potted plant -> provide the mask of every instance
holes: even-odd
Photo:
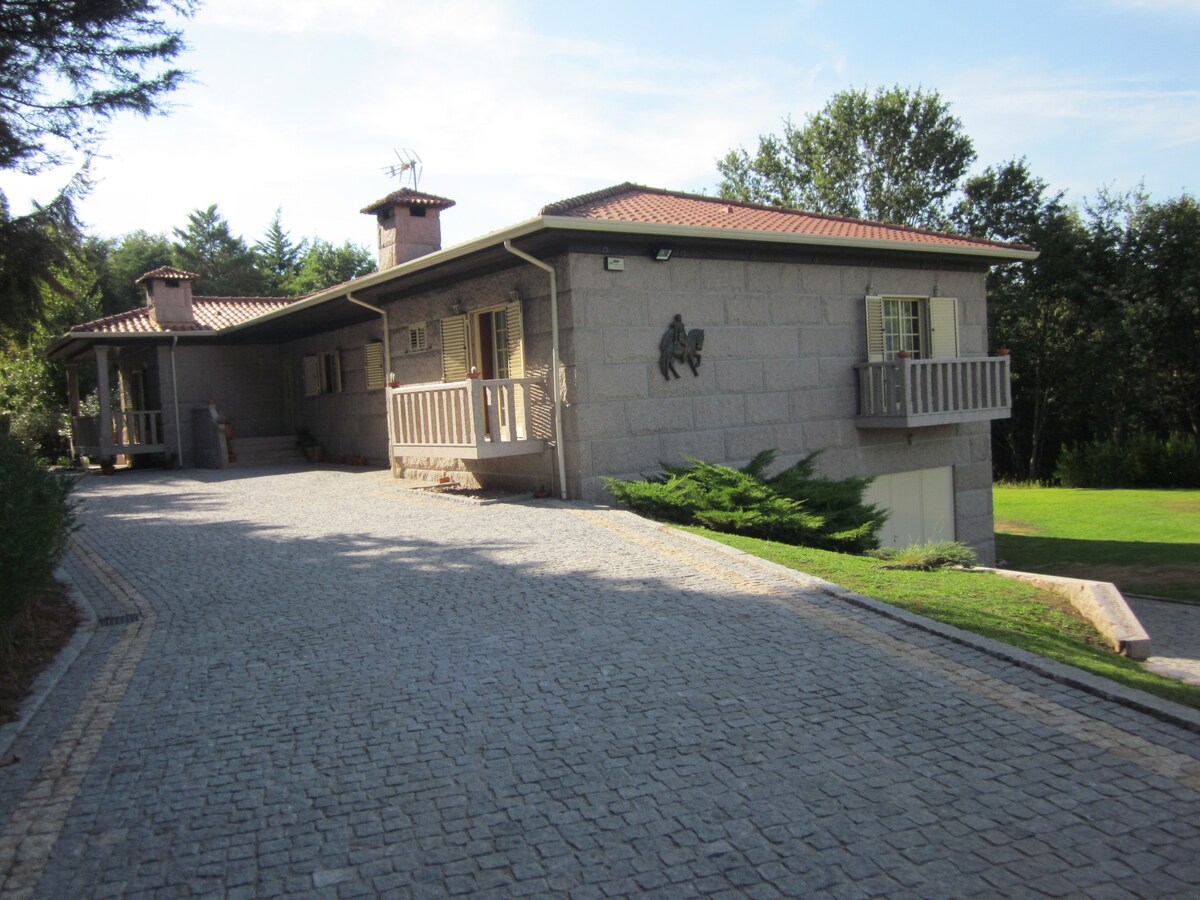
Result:
[[[324,459],[324,448],[307,429],[300,429],[297,433],[297,440],[296,445],[304,454],[310,463],[321,463]]]

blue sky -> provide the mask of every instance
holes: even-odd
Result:
[[[1157,199],[1195,192],[1200,153],[1200,0],[1096,0],[1092,2],[755,2],[618,2],[405,0],[209,0],[184,27],[190,50],[181,61],[195,80],[175,95],[170,116],[115,120],[96,170],[100,182],[81,210],[94,233],[117,235],[136,228],[162,232],[183,224],[189,211],[216,202],[236,231],[253,242],[281,206],[285,226],[296,239],[307,236],[374,245],[373,221],[357,211],[401,184],[384,173],[397,148],[414,148],[425,162],[419,188],[459,201],[442,219],[446,246],[531,217],[544,204],[627,180],[660,187],[713,192],[718,182],[714,161],[734,146],[754,147],[758,135],[814,113],[838,90],[896,84],[940,91],[977,145],[978,168],[1024,155],[1035,173],[1077,202],[1104,186],[1130,190],[1140,183]],[[69,173],[58,172],[34,186],[13,175],[0,180],[16,211]]]

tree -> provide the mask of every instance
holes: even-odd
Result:
[[[1037,260],[1013,262],[993,267],[987,277],[990,341],[993,347],[1010,347],[1013,396],[1012,417],[993,426],[999,470],[1021,479],[1045,478],[1052,472],[1058,447],[1076,436],[1081,421],[1091,413],[1082,398],[1098,359],[1090,354],[1086,273],[1088,233],[1076,212],[1065,204],[1062,193],[1049,193],[1047,183],[1031,174],[1024,159],[989,168],[964,183],[963,198],[951,216],[956,228],[974,236],[1029,244],[1041,251]]]
[[[940,228],[947,224],[948,203],[975,158],[974,146],[937,92],[910,91],[896,86],[889,90],[878,88],[873,95],[853,89],[838,93],[799,129],[787,118],[782,136],[762,135],[754,158],[743,148],[731,151],[716,164],[723,178],[719,190],[724,198],[804,208],[812,211],[910,225]]]
[[[262,296],[267,282],[258,265],[258,259],[242,238],[233,235],[227,222],[219,212],[216,203],[205,209],[198,209],[189,214],[187,227],[173,229],[177,240],[174,246],[175,264],[181,268],[195,273],[203,278],[196,292],[210,296]]]
[[[1200,437],[1200,204],[1187,194],[1155,205],[1142,195],[1135,195],[1121,246],[1124,258],[1123,282],[1119,306],[1119,338],[1127,348],[1128,359],[1125,368],[1134,391],[1128,405],[1139,413],[1135,419],[1143,430],[1164,435],[1177,429]]]
[[[259,265],[265,276],[268,294],[275,296],[285,296],[288,292],[287,286],[298,274],[302,260],[308,249],[308,241],[302,241],[298,246],[292,242],[289,233],[282,228],[281,209],[277,208],[276,212],[263,237],[255,244],[254,249],[259,261]]]
[[[333,285],[342,283],[376,270],[376,264],[370,251],[365,247],[347,241],[339,247],[321,239],[315,239],[311,243],[296,275],[287,285],[287,292],[292,295],[303,295],[317,292]]]
[[[142,289],[135,284],[136,279],[146,272],[174,262],[172,246],[165,236],[138,230],[127,234],[118,239],[86,238],[84,244],[84,251],[91,260],[97,273],[102,315],[110,315],[139,307],[145,303]]]
[[[186,16],[195,9],[195,0],[11,0],[0,5],[0,168],[34,172],[64,162],[71,151],[92,155],[103,134],[102,124],[119,112],[130,111],[146,115],[158,110],[165,96],[179,86],[186,75],[176,68],[157,68],[175,58],[184,48],[180,32],[167,26],[161,12],[167,9]]]
[[[66,372],[62,365],[45,357],[43,351],[57,338],[77,323],[95,318],[101,313],[97,263],[81,246],[66,249],[64,262],[54,267],[52,274],[53,286],[48,283],[41,287],[42,316],[29,326],[28,333],[20,338],[11,333],[0,333],[0,430],[7,428],[18,442],[44,458],[53,460],[67,453],[64,411],[68,405]]]
[[[26,215],[12,216],[0,191],[0,326],[26,335],[41,311],[42,287],[54,285],[53,270],[66,262],[64,247],[78,241],[80,233],[73,205],[88,188],[87,163],[102,141],[105,123],[120,112],[134,112],[146,115],[160,110],[166,96],[186,78],[180,70],[165,66],[184,49],[180,32],[165,23],[165,10],[188,16],[195,7],[195,0],[9,0],[0,4],[0,169],[35,174],[79,156],[83,164],[58,194]]]

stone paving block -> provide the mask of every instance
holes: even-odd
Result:
[[[447,896],[450,890],[537,896],[588,888],[608,897],[654,891],[663,896],[917,896],[1030,893],[1050,883],[1097,896],[1181,892],[1200,883],[1196,733],[813,590],[804,581],[612,511],[558,503],[465,507],[407,493],[384,474],[304,468],[237,478],[223,473],[138,473],[84,484],[87,553],[69,560],[97,609],[146,608],[153,616],[122,634],[97,632],[59,687],[65,702],[24,733],[33,767],[0,785],[0,856],[20,851],[40,872],[34,897],[86,896],[103,883],[165,895],[213,886],[231,894],[253,882],[256,894]],[[44,809],[33,802],[54,783],[47,760],[55,747],[79,760],[74,793]],[[95,704],[105,721],[91,719],[79,702],[103,670],[123,694]],[[134,634],[144,641],[135,665],[106,668]]]

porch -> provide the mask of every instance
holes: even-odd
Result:
[[[490,379],[469,378],[460,382],[410,385],[388,389],[388,407],[392,438],[392,457],[419,456],[478,460],[541,453],[550,435],[543,429],[539,432],[534,416],[536,394],[546,394],[545,382],[538,378]]]
[[[126,456],[165,452],[161,410],[127,410],[110,413],[111,427],[101,427],[102,416],[72,415],[72,443],[75,454],[92,458],[109,459],[117,455]]]
[[[1007,418],[1011,415],[1011,396],[1009,356],[996,357],[943,359],[898,359],[893,361],[863,363],[855,366],[858,384],[859,409],[855,424],[861,428],[906,428],[961,423]]]

